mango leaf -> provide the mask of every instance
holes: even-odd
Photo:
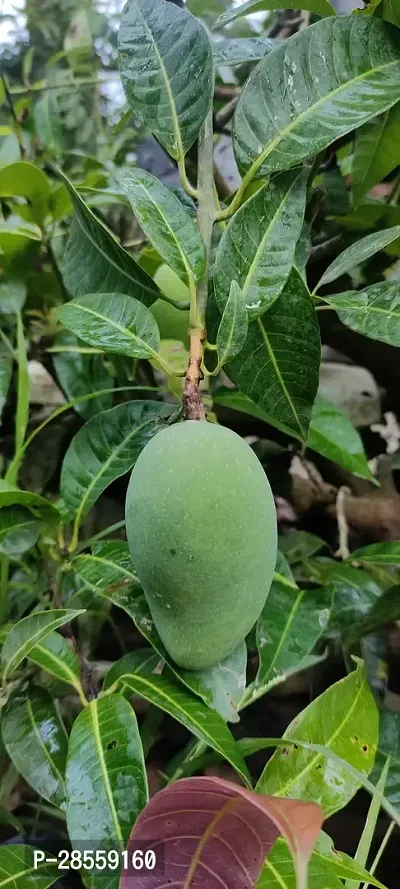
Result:
[[[32,648],[37,644],[52,630],[72,620],[84,611],[80,610],[61,609],[33,613],[24,618],[12,627],[5,640],[1,654],[1,658],[4,669],[3,676],[4,685],[7,678],[19,665],[25,657],[29,655]]]
[[[3,711],[1,724],[3,740],[11,760],[16,768],[37,793],[58,807],[64,807],[65,797],[65,787],[64,780],[68,741],[67,734],[51,695],[44,688],[32,687],[23,695],[12,695]]]
[[[321,831],[318,839],[317,848],[313,854],[328,871],[334,874],[341,879],[358,879],[366,882],[381,889],[386,889],[383,884],[362,867],[358,862],[345,853],[339,851],[334,847],[332,839],[323,831]]]
[[[10,556],[21,554],[35,545],[39,535],[41,523],[28,509],[18,506],[10,506],[0,509],[0,553]]]
[[[211,44],[201,23],[185,10],[163,0],[154,5],[153,0],[129,0],[123,14],[118,37],[120,74],[130,107],[134,113],[155,136],[172,157],[180,162],[197,137],[211,105],[214,87],[213,61]]]
[[[387,21],[391,22],[399,27],[400,27],[400,11],[396,2],[396,0],[383,0],[378,11],[381,16]]]
[[[110,667],[104,679],[103,683],[102,690],[110,689],[122,676],[128,673],[138,673],[151,674],[160,663],[160,656],[151,648],[143,648],[129,652],[124,655]],[[130,697],[132,693],[128,690]]]
[[[241,698],[245,687],[247,659],[247,650],[245,644],[238,646],[232,654],[211,668],[200,670],[185,670],[177,665],[170,657],[163,644],[155,627],[147,601],[144,595],[134,595],[131,590],[121,589],[115,584],[109,595],[104,589],[100,591],[118,607],[122,608],[132,619],[143,636],[152,646],[158,654],[160,660],[164,660],[175,677],[197,696],[201,698],[207,705],[218,712],[224,720],[235,722],[239,719],[237,706]],[[79,575],[85,580],[85,572]],[[74,562],[79,562],[79,555]],[[169,673],[163,673],[167,678]]]
[[[96,543],[93,547],[91,554],[84,554],[76,556],[72,563],[76,573],[84,582],[88,586],[96,591],[115,592],[116,590],[139,585],[138,579],[134,572],[128,545],[126,541],[111,540]]]
[[[348,559],[352,561],[368,564],[387,565],[400,565],[400,542],[394,541],[374,544],[360,548],[354,551]]]
[[[139,400],[120,404],[92,418],[74,437],[65,455],[61,471],[60,489],[66,507],[70,514],[75,516],[75,527],[74,548],[77,541],[76,537],[80,522],[109,484],[131,470],[144,446],[162,426],[162,419],[172,415],[175,406],[157,402]]]
[[[375,118],[357,130],[355,136],[354,150],[351,173],[352,189],[354,206],[357,207],[364,195],[368,193],[375,185],[383,180],[398,164],[398,142],[400,134],[400,104],[398,103],[381,116]]]
[[[36,223],[40,226],[44,221],[49,208],[49,201],[51,190],[49,182],[46,176],[40,168],[32,164],[24,162],[17,162],[7,166],[0,170],[0,198],[8,198],[16,196],[25,198],[29,204],[17,206],[19,215],[28,222]]]
[[[240,354],[227,365],[226,372],[230,378],[253,402],[267,413],[270,423],[302,441],[306,441],[312,408],[318,386],[321,349],[319,329],[315,311],[304,283],[298,272],[293,269],[282,293],[265,315],[249,325],[248,335]]]
[[[328,577],[327,586],[333,597],[333,610],[330,627],[340,631],[347,630],[350,626],[362,620],[376,600],[382,595],[382,589],[371,575],[367,572],[353,567],[343,562]]]
[[[359,477],[374,481],[374,477],[369,467],[361,438],[348,417],[332,403],[321,396],[317,395],[313,409],[307,445],[313,450],[343,467],[355,475]]]
[[[393,346],[400,346],[400,286],[398,281],[392,282],[379,282],[359,291],[350,291],[324,297],[330,306],[335,309],[342,323],[351,329],[370,338],[379,340]]]
[[[217,66],[230,66],[237,65],[253,61],[258,61],[261,59],[276,46],[276,41],[269,37],[258,37],[231,38],[219,40],[213,44],[213,49],[214,61]]]
[[[152,314],[147,307],[132,297],[118,293],[102,293],[98,294],[89,294],[75,299],[61,306],[57,311],[58,318],[74,333],[90,345],[115,353],[137,358],[157,357],[160,344],[160,336],[157,324]]]
[[[232,279],[229,296],[224,309],[217,333],[217,339],[216,343],[217,347],[218,363],[221,367],[238,354],[241,350],[247,337],[248,327],[248,317],[243,293],[235,280]]]
[[[207,889],[230,885],[228,889],[253,889],[264,862],[279,834],[286,836],[295,864],[299,889],[305,889],[307,882],[307,863],[321,825],[322,813],[318,806],[297,801],[280,800],[260,795],[223,779],[211,777],[182,778],[155,795],[139,818],[129,838],[128,851],[143,847],[163,850],[162,874],[166,884],[187,885],[191,882],[201,884],[207,874]],[[145,877],[149,889],[161,886],[160,867]],[[121,889],[129,889],[134,878],[132,866],[122,874]]]
[[[288,169],[327,147],[331,143],[393,105],[400,99],[400,36],[397,30],[373,17],[340,16],[325,19],[301,31],[267,55],[250,76],[239,98],[234,119],[233,141],[236,160],[241,171],[261,178],[275,171]],[[273,83],[285,84],[284,92],[270,88]],[[340,65],[335,64],[340,54]]]
[[[116,849],[120,854],[126,846],[131,828],[148,799],[147,781],[142,747],[135,714],[130,704],[120,695],[114,694],[93,700],[78,716],[73,725],[69,741],[66,774],[67,800],[67,826],[72,847],[89,849],[94,851]],[[112,889],[118,886],[119,875],[117,870],[103,875],[99,873],[88,874],[90,885],[104,885]]]
[[[262,315],[275,301],[282,292],[293,266],[296,246],[302,229],[305,209],[306,189],[309,171],[303,169],[277,176],[261,188],[235,213],[219,243],[214,268],[215,297],[219,308],[222,313],[228,299],[232,279],[238,283],[243,293],[250,320]]]
[[[102,355],[94,354],[86,354],[74,350],[84,344],[70,331],[64,330],[58,332],[53,341],[55,347],[67,347],[65,351],[53,353],[52,358],[58,381],[69,402],[86,395],[105,389],[112,390],[114,382],[106,366]],[[90,419],[101,411],[112,407],[112,392],[110,391],[106,394],[80,402],[75,405],[75,410],[85,421]],[[69,346],[72,351],[67,351]]]
[[[2,845],[0,849],[0,887],[12,884],[15,889],[26,889],[27,885],[35,889],[48,889],[59,877],[58,862],[50,865],[45,862],[35,863],[35,849],[28,845]]]
[[[33,109],[33,114],[36,134],[41,148],[54,156],[58,155],[63,147],[61,118],[59,110],[57,97],[52,90],[45,90],[39,100],[35,102]]]
[[[245,3],[230,9],[222,14],[216,21],[213,26],[213,30],[221,28],[232,22],[240,17],[260,12],[279,9],[279,0],[248,0]],[[304,9],[321,16],[329,16],[335,14],[335,8],[326,0],[289,0],[285,8],[290,9]]]
[[[385,797],[398,809],[400,806],[400,713],[384,709],[380,711],[380,727],[378,749],[374,767],[370,777],[373,784],[377,784],[383,768],[387,760],[388,756],[390,756],[389,770],[385,786]]]
[[[400,586],[393,586],[387,590],[377,599],[373,602],[370,609],[362,621],[350,627],[345,637],[345,643],[349,648],[359,639],[364,636],[374,632],[382,626],[397,621],[400,617]]]
[[[118,243],[109,231],[92,212],[66,177],[59,174],[68,190],[73,204],[74,214],[62,269],[63,278],[66,288],[72,296],[80,296],[87,293],[110,292],[123,293],[136,299],[148,307],[159,297],[159,291],[153,280]]]
[[[126,674],[120,677],[120,681],[125,687],[138,694],[160,709],[168,713],[183,725],[199,739],[222,755],[235,769],[247,786],[251,786],[250,777],[247,767],[239,750],[228,728],[220,715],[173,681],[157,674],[148,675],[136,674]]]
[[[77,690],[79,695],[81,695],[80,671],[80,663],[77,655],[71,645],[65,637],[55,631],[51,631],[37,644],[29,651],[29,659],[58,679],[71,685]]]
[[[136,168],[125,173],[121,181],[133,209],[136,218],[141,227],[158,252],[181,279],[188,283],[191,277],[196,283],[202,278],[205,268],[205,250],[196,223],[175,194],[166,186],[148,172]]]
[[[274,684],[283,679],[288,672],[294,669],[301,669],[301,663],[311,652],[316,642],[327,626],[330,616],[332,597],[326,590],[300,590],[294,583],[282,578],[273,582],[267,600],[256,625],[256,638],[259,655],[259,666],[255,685]]]
[[[293,738],[321,745],[349,763],[366,777],[373,767],[378,740],[379,714],[365,675],[364,665],[360,662],[356,670],[329,688],[296,717],[284,733],[283,738]],[[300,797],[305,800],[318,800],[327,817],[345,806],[360,787],[360,782],[343,768],[338,767],[338,763],[321,754],[290,745],[276,751],[268,762],[257,784],[257,790],[261,793],[272,793],[278,796]]]
[[[373,877],[348,856],[333,849],[332,840],[327,835],[325,840],[329,841],[332,850],[331,854],[320,854],[318,845],[318,851],[314,851],[311,856],[308,869],[308,889],[343,889],[342,879],[357,879],[369,882],[380,889],[385,889],[382,883]],[[282,839],[278,839],[266,860],[257,885],[257,889],[296,889],[296,875],[291,855],[286,843]]]
[[[364,238],[357,241],[345,250],[331,263],[322,276],[316,288],[316,290],[323,285],[329,283],[346,274],[393,241],[400,236],[400,226],[396,226],[368,235]]]
[[[0,284],[0,314],[4,315],[9,314],[15,314],[22,309],[26,299],[27,293],[27,287],[23,282],[17,281],[8,281]]]
[[[0,508],[17,505],[33,508],[46,522],[53,522],[60,521],[61,517],[56,507],[44,498],[39,495],[29,491],[22,491],[4,480],[0,478]]]

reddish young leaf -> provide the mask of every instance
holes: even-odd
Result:
[[[319,834],[324,817],[319,805],[258,794],[223,779],[211,777],[194,777],[177,781],[154,796],[140,815],[130,835],[127,852],[128,866],[121,876],[120,889],[225,889],[253,889],[269,851],[280,834],[286,839],[295,861],[299,889],[305,889],[308,859]],[[135,869],[134,852],[138,850],[154,850],[158,861],[152,871]]]

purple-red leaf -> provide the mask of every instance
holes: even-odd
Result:
[[[318,836],[324,818],[322,810],[316,804],[257,794],[231,782],[213,777],[195,777],[179,780],[155,795],[140,815],[132,831],[128,844],[128,867],[121,876],[120,889],[253,889],[269,851],[280,834],[286,839],[295,861],[299,889],[305,889],[308,860]],[[132,855],[137,850],[154,850],[157,858],[156,866],[151,872],[137,869],[132,864]]]

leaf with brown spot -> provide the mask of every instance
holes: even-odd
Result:
[[[260,795],[223,779],[211,777],[195,777],[178,781],[156,794],[140,815],[132,831],[128,844],[128,855],[136,849],[154,849],[159,861],[154,870],[143,875],[132,868],[123,872],[119,889],[193,889],[203,887],[208,889],[253,889],[269,852],[280,834],[285,837],[295,862],[298,889],[305,889],[307,882],[307,867],[309,858],[318,836],[323,819],[322,809],[315,804]]]

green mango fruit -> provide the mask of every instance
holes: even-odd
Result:
[[[189,341],[189,311],[177,309],[162,299],[158,299],[150,308],[158,324],[160,331],[161,339],[167,339],[181,341],[186,347]],[[183,302],[188,302],[190,298],[189,291],[187,287],[180,279],[176,273],[167,265],[163,264],[157,270],[154,276],[154,280],[162,292],[171,298]]]
[[[132,472],[126,499],[126,526],[129,545],[135,570],[142,584],[156,628],[170,656],[182,667],[195,670],[209,667],[223,660],[242,642],[257,620],[266,601],[274,571],[277,546],[276,511],[269,483],[262,467],[252,450],[237,434],[224,427],[204,421],[185,421],[163,429],[152,438],[141,453]]]

